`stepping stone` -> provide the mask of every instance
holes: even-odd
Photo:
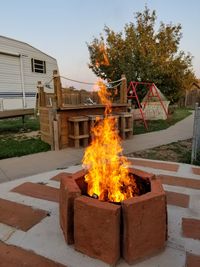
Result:
[[[48,215],[48,212],[43,210],[37,209],[32,208],[32,207],[6,200],[2,199],[0,199],[0,223],[1,223],[12,226],[23,231],[27,231],[36,224],[38,223]]]
[[[36,266],[41,267],[65,267],[64,265],[57,263],[42,256],[38,255],[31,251],[25,250],[21,248],[12,245],[8,245],[2,242],[0,242],[0,266],[3,267],[23,267],[21,266],[34,267]]]
[[[196,219],[188,218],[182,218],[182,230],[183,236],[190,238],[197,239],[199,239],[200,241],[200,220]]]
[[[189,178],[184,177],[180,177],[168,175],[165,175],[161,174],[163,175],[158,175],[158,176],[161,180],[163,184],[166,184],[175,186],[179,186],[189,188],[200,190],[200,180]]]
[[[186,256],[186,265],[184,266],[189,267],[199,267],[200,265],[200,255],[196,255],[189,253],[187,253]]]
[[[200,175],[200,167],[192,167],[192,172],[197,175]]]
[[[38,184],[30,182],[26,182],[18,186],[11,190],[13,192],[15,192],[23,195],[30,196],[32,197],[55,202],[59,202],[59,189],[52,187],[40,184]]]
[[[160,162],[152,161],[148,160],[147,162],[147,160],[143,160],[137,159],[133,158],[135,159],[129,159],[129,160],[133,165],[137,165],[147,167],[159,169],[170,171],[177,172],[179,168],[179,165],[174,163]]]
[[[180,206],[178,207],[188,208],[189,206],[189,199],[190,199],[189,195],[185,194],[179,193],[168,191],[165,190],[167,197],[167,204],[171,205]]]

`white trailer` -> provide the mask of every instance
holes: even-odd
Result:
[[[53,92],[53,82],[48,83],[51,79],[53,74],[53,69],[58,71],[58,67],[56,59],[48,55],[41,51],[26,43],[3,36],[0,36],[0,110],[25,109],[31,108],[35,108],[36,100],[37,86],[37,82],[41,81],[44,85],[47,81],[47,91]]]

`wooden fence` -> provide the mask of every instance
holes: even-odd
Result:
[[[196,88],[189,91],[186,91],[185,100],[185,106],[191,108],[195,108],[196,103],[199,103],[200,105],[200,89]]]

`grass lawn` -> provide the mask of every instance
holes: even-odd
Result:
[[[32,138],[28,137],[18,138],[14,138],[10,136],[7,137],[5,136],[0,139],[0,159],[10,158],[13,157],[17,157],[30,154],[47,151],[50,150],[50,146],[42,141],[41,141],[40,137],[36,137]]]
[[[39,122],[38,118],[27,116],[23,124],[22,118],[8,119],[0,120],[0,159],[2,159],[21,156],[36,153],[50,150],[50,146],[41,140],[39,134],[32,136],[32,131],[38,131],[40,127],[39,126]]]
[[[179,121],[185,118],[191,114],[192,112],[191,110],[183,108],[178,108],[173,112],[174,113],[169,115],[167,120],[148,121],[147,120],[148,130],[145,129],[144,124],[142,120],[134,121],[134,134],[140,134],[149,132],[162,130],[167,128],[173,125]]]
[[[22,132],[26,132],[35,131],[39,130],[40,126],[39,125],[39,119],[36,117],[30,116],[26,116],[23,124],[22,118],[4,119],[0,120],[0,135],[3,134],[11,134]]]

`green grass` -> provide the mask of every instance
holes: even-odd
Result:
[[[26,116],[23,124],[22,118],[6,119],[0,120],[0,159],[2,159],[21,156],[35,153],[42,152],[50,150],[50,146],[42,141],[39,136],[35,137],[27,137],[24,133],[34,131],[38,131],[40,128],[39,123],[39,119],[35,117],[31,116]],[[15,134],[21,134],[22,134],[18,136]]]
[[[134,134],[139,134],[156,131],[162,130],[167,128],[173,125],[179,121],[182,120],[191,114],[192,112],[191,110],[184,108],[178,108],[173,112],[174,113],[169,115],[167,120],[161,120],[151,121],[147,121],[148,129],[148,130],[145,129],[144,124],[142,120],[134,121],[134,128],[133,130]]]
[[[20,139],[16,139],[10,136],[9,137],[3,136],[0,140],[0,159],[10,158],[13,157],[17,157],[30,154],[47,151],[50,150],[50,146],[42,141],[41,140],[40,138],[28,138],[24,137]]]
[[[39,130],[39,119],[35,117],[30,116],[25,117],[24,125],[22,119],[23,118],[21,118],[6,119],[0,120],[0,134],[4,134],[15,133],[24,132],[35,131]]]

